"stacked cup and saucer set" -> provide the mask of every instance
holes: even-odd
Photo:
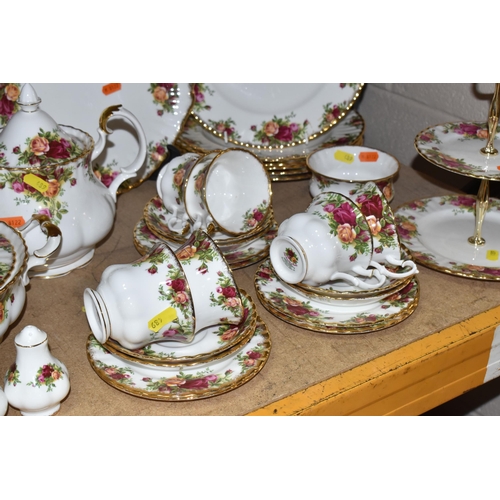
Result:
[[[104,270],[96,287],[82,290],[82,301],[90,331],[86,344],[87,360],[99,379],[117,390],[140,398],[167,401],[192,401],[220,395],[244,385],[261,371],[271,355],[271,333],[258,312],[259,305],[281,320],[310,331],[353,335],[380,330],[404,321],[417,307],[419,299],[418,270],[410,250],[400,242],[396,220],[390,206],[400,163],[389,154],[362,146],[363,119],[353,108],[365,84],[123,84],[117,93],[117,104],[103,108],[103,98],[93,98],[96,84],[72,87],[92,105],[79,111],[69,105],[75,94],[65,86],[40,84],[50,106],[57,104],[75,119],[75,126],[59,125],[43,108],[34,85],[0,84],[0,95],[6,115],[0,115],[0,182],[3,190],[0,211],[0,335],[4,335],[21,312],[29,278],[71,278],[71,272],[89,263],[97,247],[113,228],[117,195],[138,186],[155,172],[156,196],[146,204],[131,240],[141,256],[126,264],[113,264]],[[49,352],[47,334],[31,324],[15,337],[17,357],[4,377],[4,391],[0,392],[0,414],[9,403],[26,415],[55,414],[69,391],[69,374],[66,366]],[[310,204],[278,225],[273,212],[272,182],[309,179]],[[235,281],[234,270],[258,263],[253,282],[260,305]],[[119,124],[115,140],[108,144],[109,121]],[[181,155],[169,159],[168,145],[179,148]],[[132,146],[123,139],[126,130],[135,137]],[[99,125],[94,136],[82,130],[93,128]]]

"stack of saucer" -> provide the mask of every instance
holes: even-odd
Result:
[[[242,385],[259,373],[269,357],[271,346],[269,331],[259,316],[251,297],[243,290],[238,289],[230,270],[214,242],[203,231],[196,231],[187,243],[174,252],[165,244],[158,244],[152,252],[133,263],[110,266],[104,272],[97,290],[87,289],[84,294],[85,308],[92,332],[87,341],[87,357],[94,371],[108,384],[124,392],[144,398],[172,401],[201,399],[225,393]]]
[[[305,213],[296,214],[282,223],[271,246],[269,259],[262,263],[255,275],[255,287],[262,304],[275,316],[296,326],[320,332],[351,334],[380,330],[396,324],[407,318],[416,309],[419,298],[419,288],[416,265],[403,250],[396,231],[393,214],[381,190],[372,182],[368,182],[351,194],[351,198],[336,192],[322,192],[314,198]]]
[[[257,314],[256,309],[249,295],[245,291],[240,290],[247,315],[245,321],[236,328],[220,327],[208,327],[199,333],[195,342],[188,344],[182,344],[178,342],[156,342],[139,349],[128,349],[111,339],[102,344],[91,334],[87,342],[87,356],[91,365],[100,378],[113,387],[127,393],[147,399],[173,401],[198,400],[222,394],[241,386],[257,375],[264,366],[269,356],[271,347],[270,335],[267,327]]]
[[[157,243],[163,241],[175,250],[198,228],[206,230],[219,247],[231,267],[237,269],[256,263],[268,255],[270,243],[276,235],[278,227],[272,210],[270,181],[260,161],[251,153],[234,148],[202,156],[190,153],[174,159],[159,172],[157,183],[158,195],[146,204],[142,218],[134,227],[134,244],[140,253],[145,254]],[[230,198],[224,200],[225,192]]]
[[[399,323],[411,315],[418,305],[420,291],[417,276],[401,278],[390,278],[380,287],[375,290],[365,290],[339,281],[316,287],[303,284],[290,284],[283,281],[276,273],[269,259],[265,259],[259,267],[255,276],[255,287],[261,303],[275,316],[289,323],[302,328],[318,332],[344,334],[366,333],[383,329]],[[362,282],[375,283],[374,278],[361,278]]]

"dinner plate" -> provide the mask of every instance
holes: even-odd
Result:
[[[410,253],[416,262],[432,269],[458,276],[469,278],[496,281],[500,281],[500,200],[490,198],[488,207],[482,226],[482,235],[487,244],[479,246],[468,243],[468,237],[474,235],[475,225],[475,198],[467,195],[448,195],[446,196],[422,199],[407,203],[399,207],[394,213],[400,240]]]
[[[147,365],[142,366],[138,363],[131,364],[116,354],[111,353],[90,334],[87,343],[87,357],[93,369],[102,380],[111,386],[126,393],[143,398],[148,399],[167,401],[183,401],[203,399],[223,394],[239,387],[248,382],[260,372],[268,360],[271,348],[271,341],[268,329],[264,322],[258,318],[254,333],[250,340],[238,350],[221,359],[205,365],[191,367],[187,366],[180,369],[176,367],[155,369]]]
[[[109,106],[120,104],[134,114],[142,125],[146,136],[148,148],[147,157],[137,176],[122,184],[118,192],[122,193],[139,185],[156,171],[168,156],[167,145],[173,143],[191,106],[191,96],[189,83],[129,83],[117,84],[95,83],[33,83],[33,87],[41,99],[40,109],[48,113],[59,123],[73,126],[89,133],[96,141],[100,114]],[[112,119],[107,126],[112,132],[103,153],[94,161],[94,169],[101,182],[108,185],[119,172],[119,168],[130,164],[134,159],[138,150],[138,141],[134,129],[123,119]]]
[[[192,83],[193,101],[191,112],[204,128],[215,136],[237,145],[252,148],[284,148],[312,141],[331,129],[345,117],[360,94],[364,84],[360,83]]]
[[[260,301],[267,310],[280,319],[296,326],[310,330],[326,333],[351,334],[377,331],[399,323],[412,314],[417,307],[420,293],[418,280],[415,275],[406,286],[392,295],[374,303],[344,307],[340,305],[329,305],[317,302],[306,296],[279,279],[267,258],[258,268],[255,275],[255,287]]]
[[[269,168],[278,168],[279,162],[284,163],[280,169],[289,168],[297,168],[297,164],[291,160],[303,160],[301,164],[305,167],[305,160],[306,156],[320,147],[331,146],[338,146],[346,144],[357,144],[362,139],[365,127],[364,118],[353,109],[347,115],[343,121],[323,134],[314,141],[284,148],[268,148],[252,149],[253,153]],[[213,134],[208,133],[202,125],[191,116],[188,116],[174,143],[180,150],[205,154],[217,149],[224,149],[232,146],[232,144]]]
[[[219,358],[230,354],[240,347],[241,342],[246,343],[255,330],[257,315],[256,307],[251,298],[244,290],[240,290],[243,305],[245,312],[245,318],[241,325],[218,325],[210,327],[199,333],[203,338],[198,342],[187,344],[182,344],[178,342],[156,342],[139,349],[131,350],[124,347],[112,339],[108,339],[105,346],[111,352],[117,354],[130,361],[137,361],[155,366],[161,365],[176,366],[184,366],[204,363],[208,361],[214,361]]]
[[[483,122],[451,122],[425,128],[415,137],[415,146],[420,155],[433,164],[444,169],[463,175],[476,178],[496,180],[500,179],[500,156],[486,156],[480,153],[480,149],[486,146],[488,138],[488,124]],[[495,139],[496,145],[500,140],[500,127],[499,125]]]

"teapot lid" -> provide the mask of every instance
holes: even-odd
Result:
[[[0,167],[15,168],[28,168],[58,164],[80,155],[83,151],[81,147],[68,132],[62,130],[53,118],[39,107],[41,100],[31,84],[25,83],[22,88],[17,103],[19,110],[14,114],[0,134]]]

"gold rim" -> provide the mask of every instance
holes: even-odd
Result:
[[[269,302],[256,283],[256,290],[258,297],[262,304],[268,311],[279,319],[300,328],[321,333],[336,334],[360,334],[378,331],[398,324],[408,317],[414,312],[418,305],[420,294],[420,286],[417,278],[415,277],[415,281],[418,287],[417,292],[412,303],[407,308],[391,317],[375,322],[363,324],[336,324],[328,325],[301,321],[284,313],[273,306],[272,302]]]
[[[182,136],[185,126],[188,120],[185,120],[179,133],[173,143],[182,153],[192,152],[204,155],[209,153],[212,151],[204,148],[185,140]],[[261,160],[266,166],[270,164],[295,160],[299,161],[300,160],[305,161],[305,159],[310,153],[301,154],[285,156],[278,158],[262,157]],[[362,126],[361,130],[356,137],[351,140],[352,141],[344,145],[356,145],[360,146],[363,145],[363,137],[365,132],[366,124],[362,116],[358,112],[357,114],[360,120],[362,120]],[[321,149],[329,147],[337,147],[341,145],[337,144],[333,146],[329,144],[324,144],[317,149]]]
[[[91,366],[100,378],[109,385],[123,392],[146,399],[169,401],[181,401],[198,400],[220,395],[235,389],[245,384],[257,375],[265,365],[269,357],[272,345],[269,331],[266,324],[257,315],[257,322],[255,330],[259,329],[261,334],[264,338],[262,355],[257,361],[256,365],[248,370],[244,375],[230,383],[214,389],[203,389],[198,391],[194,390],[182,394],[154,393],[122,384],[108,377],[103,370],[96,366],[90,353],[91,340],[93,336],[91,334],[87,341],[87,358]]]
[[[343,120],[352,108],[364,89],[365,83],[360,83],[351,101],[347,106],[345,112],[337,119],[332,122],[327,126],[316,132],[310,135],[304,140],[285,144],[275,147],[269,146],[267,147],[243,142],[228,138],[227,141],[236,145],[261,151],[272,150],[282,150],[302,144],[306,144],[323,135]],[[201,126],[220,139],[224,139],[224,135],[217,132],[194,112],[191,106],[190,114],[199,124]],[[192,89],[194,84],[190,84]]]
[[[479,121],[465,121],[449,122],[445,122],[435,125],[430,126],[423,129],[417,134],[414,140],[414,146],[419,154],[421,156],[427,161],[436,166],[445,170],[468,177],[473,178],[488,180],[495,180],[499,177],[484,176],[473,173],[455,169],[447,167],[444,165],[438,163],[434,160],[428,157],[425,152],[420,149],[417,143],[419,137],[425,132],[429,130],[434,128],[441,127],[447,124],[473,123],[480,124],[484,124],[487,129],[487,122]],[[464,277],[470,277],[469,275]]]
[[[202,189],[202,196],[203,202],[215,225],[226,233],[236,237],[244,235],[249,237],[260,231],[262,227],[257,227],[250,231],[240,231],[238,232],[229,230],[217,222],[211,211],[206,198],[206,184],[210,171],[218,159],[225,154],[235,151],[240,151],[253,157],[261,167],[267,181],[267,189],[269,200],[269,204],[266,210],[264,221],[266,220],[272,207],[272,187],[268,172],[259,158],[253,152],[240,148],[229,148],[219,152],[214,158],[213,158],[205,169],[206,174]]]

